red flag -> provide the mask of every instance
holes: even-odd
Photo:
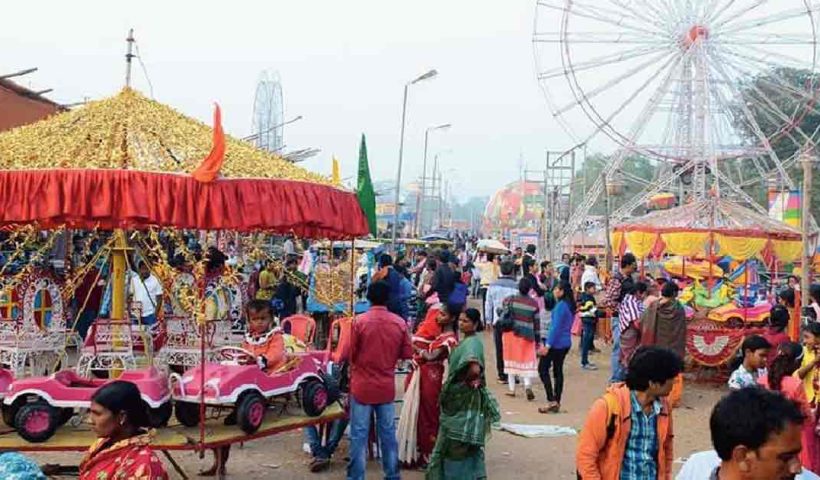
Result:
[[[212,149],[208,155],[195,170],[191,174],[196,180],[205,183],[213,182],[217,177],[220,171],[224,158],[226,149],[225,136],[221,123],[221,111],[219,105],[215,103],[214,120],[213,143]]]

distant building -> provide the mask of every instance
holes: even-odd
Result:
[[[34,91],[6,79],[0,79],[0,132],[38,121],[63,110],[64,107]]]

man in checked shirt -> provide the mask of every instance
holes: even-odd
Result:
[[[610,383],[612,383],[624,380],[624,373],[620,363],[620,324],[618,314],[620,304],[625,295],[624,282],[631,283],[633,282],[632,276],[637,268],[637,261],[635,256],[631,253],[627,253],[622,256],[620,264],[620,270],[611,277],[606,287],[604,300],[601,305],[611,313],[612,317],[611,323],[613,347],[611,357],[611,374]]]

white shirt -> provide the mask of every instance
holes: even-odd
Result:
[[[696,453],[689,457],[676,477],[676,480],[708,480],[716,468],[720,465],[721,461],[716,452],[713,450]],[[820,477],[807,470],[803,469],[801,473],[796,476],[794,480],[820,480]]]
[[[141,303],[142,318],[155,314],[157,297],[163,294],[163,289],[161,284],[155,276],[151,275],[146,279],[142,279],[136,274],[131,274],[130,291],[133,296],[133,301]]]
[[[583,289],[585,284],[588,282],[594,283],[596,287],[596,291],[602,291],[603,287],[602,283],[598,275],[596,267],[589,265],[585,265],[584,270],[582,275],[580,287]]]
[[[295,246],[293,241],[289,239],[287,239],[284,243],[283,248],[286,255],[295,255]]]

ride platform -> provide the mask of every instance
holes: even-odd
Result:
[[[327,423],[343,417],[344,413],[339,404],[332,404],[319,417],[309,417],[303,414],[280,413],[274,409],[269,409],[263,423],[256,433],[248,435],[235,425],[229,426],[224,425],[224,417],[210,418],[205,422],[205,435],[204,444],[200,444],[200,427],[185,427],[176,423],[161,429],[157,429],[152,445],[154,449],[164,451],[177,451],[211,449],[236,443],[243,443],[312,425]],[[18,435],[14,430],[7,428],[0,430],[0,451],[45,452],[86,451],[97,438],[87,423],[79,427],[63,426],[47,441],[42,443],[29,443]]]

